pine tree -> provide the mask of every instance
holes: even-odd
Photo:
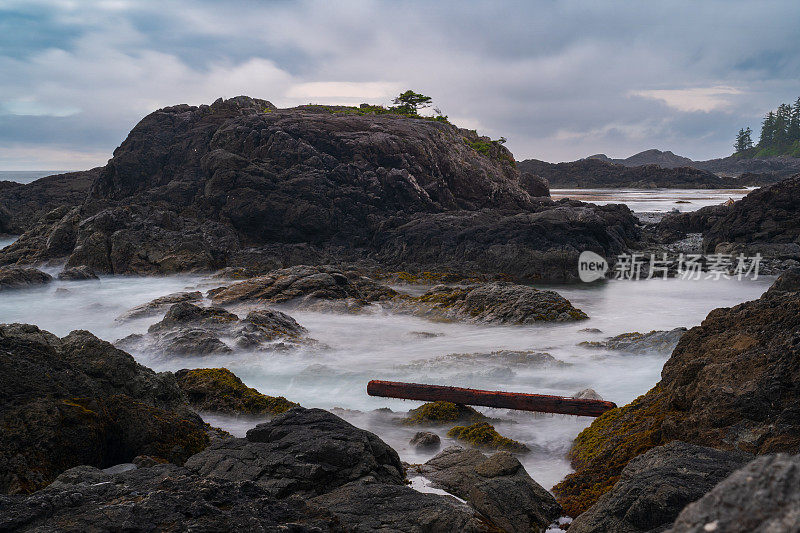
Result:
[[[734,146],[736,153],[741,153],[753,147],[753,143],[751,137],[752,131],[749,127],[745,129],[740,129],[737,135],[736,140]]]
[[[788,104],[781,104],[777,109],[775,114],[774,133],[773,143],[778,147],[782,147],[788,143],[788,138],[792,109]]]
[[[793,142],[800,141],[800,97],[798,97],[792,107],[788,133],[789,142]]]
[[[762,148],[767,148],[772,147],[775,139],[775,113],[771,110],[765,117],[762,123],[762,127],[758,146]]]

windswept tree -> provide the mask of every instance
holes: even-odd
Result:
[[[752,131],[749,127],[740,129],[737,135],[735,144],[734,146],[736,153],[741,153],[753,147],[753,142],[751,137]]]
[[[425,108],[431,105],[432,98],[415,92],[412,90],[407,90],[394,99],[393,103],[395,104],[394,110],[403,114],[418,115],[419,109]]]

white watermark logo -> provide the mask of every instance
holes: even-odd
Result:
[[[591,251],[584,251],[579,255],[578,266],[579,278],[584,282],[592,282],[604,278],[609,267],[605,258]]]

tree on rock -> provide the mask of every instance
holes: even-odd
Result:
[[[735,145],[734,145],[736,153],[740,153],[745,151],[753,147],[753,142],[751,137],[752,131],[749,127],[745,129],[740,129],[737,135]]]
[[[430,106],[432,98],[415,92],[412,90],[407,90],[394,99],[393,102],[395,105],[394,110],[401,113],[406,114],[417,115],[419,109],[425,108]]]

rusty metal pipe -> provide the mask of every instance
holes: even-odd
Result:
[[[609,410],[618,407],[612,402],[588,399],[579,399],[559,396],[482,390],[455,387],[375,380],[371,380],[367,386],[367,395],[425,401],[446,401],[458,404],[471,405],[550,413],[597,417]]]

